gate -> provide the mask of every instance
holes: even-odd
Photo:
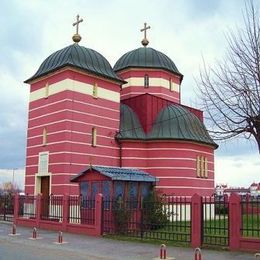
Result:
[[[5,221],[13,222],[14,206],[14,195],[8,194],[6,195],[0,195],[0,220]]]
[[[216,197],[203,197],[202,200],[202,228],[202,245],[219,246],[225,247],[229,246],[229,225],[228,210],[229,212],[228,204],[228,200],[226,197],[222,198]]]

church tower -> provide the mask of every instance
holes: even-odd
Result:
[[[116,75],[108,61],[99,53],[91,49],[79,45],[81,38],[78,32],[79,23],[84,21],[77,16],[77,21],[73,24],[76,28],[76,33],[73,37],[73,44],[55,52],[45,59],[35,74],[24,82],[30,84],[30,97],[28,122],[26,166],[25,192],[31,194],[41,193],[46,196],[50,194],[78,194],[78,185],[70,182],[71,177],[79,172],[88,165],[95,164],[109,166],[119,166],[119,149],[114,137],[119,130],[120,100],[120,87],[125,82]]]
[[[122,85],[121,102],[120,131],[117,137],[120,144],[122,162],[120,163],[124,167],[136,167],[158,178],[159,181],[155,187],[161,192],[168,195],[187,196],[191,196],[195,193],[205,196],[211,196],[214,192],[214,150],[218,147],[210,137],[203,123],[203,112],[194,108],[188,107],[181,104],[180,99],[180,87],[183,77],[172,60],[167,56],[161,52],[149,47],[146,35],[146,30],[150,28],[145,22],[144,28],[140,30],[145,32],[142,42],[143,47],[130,51],[120,57],[114,67],[114,72],[128,83]]]

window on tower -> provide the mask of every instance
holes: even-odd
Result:
[[[169,90],[172,91],[173,91],[172,83],[172,79],[170,77],[169,80]]]
[[[41,152],[39,153],[38,168],[38,173],[48,173],[48,169],[49,153],[47,152]]]
[[[49,86],[48,81],[45,86],[45,99],[47,99],[49,95]]]
[[[144,87],[147,88],[149,87],[149,78],[148,74],[145,74],[144,79]]]
[[[47,131],[45,127],[43,130],[43,132],[42,139],[43,137],[42,141],[42,145],[45,146],[47,145]]]
[[[200,178],[208,178],[208,159],[204,156],[197,156],[197,162],[196,160],[197,166],[197,177]]]
[[[96,147],[97,141],[97,130],[94,126],[92,129],[92,146],[95,147]]]
[[[98,89],[97,83],[96,82],[93,86],[93,97],[96,98],[98,97],[98,91],[97,93]]]

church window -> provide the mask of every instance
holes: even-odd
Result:
[[[145,73],[144,80],[144,87],[147,88],[149,87],[149,76],[146,74]]]
[[[97,141],[97,130],[94,126],[92,129],[92,146],[95,147],[96,147]]]
[[[47,99],[49,95],[49,86],[48,81],[45,86],[45,98]]]
[[[43,137],[42,141],[42,145],[45,146],[47,145],[47,131],[45,127],[43,130],[43,132],[42,139]]]
[[[197,156],[197,177],[200,178],[208,178],[208,161],[206,157],[204,156]]]
[[[130,201],[130,208],[136,208],[138,203],[137,201],[138,199],[138,183],[136,182],[129,182],[128,191],[128,197]]]
[[[98,91],[97,93],[98,89],[97,83],[96,82],[93,86],[93,97],[96,98],[98,97]]]
[[[121,181],[116,181],[115,183],[114,181],[115,189],[115,195],[114,193],[116,200],[121,199],[123,199],[124,191],[124,183]]]
[[[169,82],[169,90],[172,91],[173,91],[172,84],[172,79],[170,77]]]
[[[48,169],[49,153],[47,152],[43,152],[39,153],[38,171],[38,173],[48,173]]]
[[[151,185],[148,183],[142,183],[141,188],[141,197],[143,198],[147,198],[149,195],[151,191]]]

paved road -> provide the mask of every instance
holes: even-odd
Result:
[[[38,230],[38,237],[42,238],[35,240],[29,239],[32,235],[32,229],[21,227],[17,227],[17,232],[21,235],[13,236],[8,235],[11,229],[10,224],[0,223],[0,260],[53,260],[71,260],[75,259],[79,260],[83,259],[92,260],[117,260],[121,259],[132,260],[148,260],[158,258],[159,247],[155,245],[129,242],[112,240],[111,239],[99,238],[82,235],[78,235],[65,233],[63,237],[64,241],[68,242],[61,245],[53,243],[57,241],[57,232],[42,230]],[[251,260],[255,259],[253,254],[237,252],[202,250],[203,260]],[[189,248],[173,247],[167,247],[168,256],[173,257],[177,260],[189,260],[194,259],[193,249]]]

